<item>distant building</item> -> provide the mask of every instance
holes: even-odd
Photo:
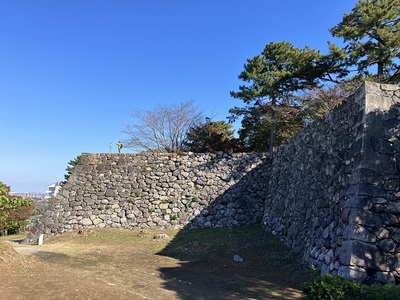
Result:
[[[62,184],[61,182],[58,182],[51,184],[45,187],[47,187],[45,199],[47,199],[47,200],[54,196],[56,196],[60,189],[61,189]]]

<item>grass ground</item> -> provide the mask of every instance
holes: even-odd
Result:
[[[109,229],[88,230],[80,234],[76,232],[67,233],[47,240],[42,246],[20,245],[16,241],[23,237],[2,237],[0,244],[0,292],[5,299],[150,299],[299,299],[301,285],[312,277],[312,272],[286,247],[273,236],[258,226],[227,229],[136,231]],[[244,261],[240,263],[233,260],[235,255],[242,257]],[[168,238],[159,234],[166,234]]]

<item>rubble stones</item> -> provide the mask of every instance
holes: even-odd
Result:
[[[167,228],[204,228],[261,223],[264,201],[266,194],[265,184],[268,180],[268,166],[270,161],[265,153],[247,153],[229,154],[225,153],[209,154],[186,153],[182,154],[90,154],[84,153],[66,185],[58,195],[53,205],[45,214],[36,226],[35,231],[46,232],[46,236],[58,235],[58,229],[71,230],[78,228],[111,227],[120,227],[130,229]]]

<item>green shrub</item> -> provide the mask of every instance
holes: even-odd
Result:
[[[332,275],[328,274],[326,275],[312,280],[304,284],[303,288],[303,292],[305,296],[304,299],[314,300],[377,300],[375,299],[384,300],[400,300],[400,287],[393,284],[367,286],[360,283],[343,278],[337,275]]]
[[[5,235],[19,233],[20,229],[24,228],[26,224],[26,220],[33,215],[35,208],[34,202],[30,199],[12,195],[10,193],[10,187],[6,185],[0,181],[0,235],[5,234]]]
[[[327,275],[312,280],[306,283],[303,287],[303,292],[306,296],[305,299],[309,299],[311,300],[315,299],[322,300],[356,300],[362,299],[362,284],[358,282],[351,281],[341,277],[328,274]]]
[[[382,300],[399,300],[400,298],[400,286],[398,285],[390,284],[382,285],[378,284],[370,287],[365,288],[364,294],[364,298],[362,299],[369,300],[377,299]]]

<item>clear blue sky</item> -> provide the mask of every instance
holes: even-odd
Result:
[[[130,113],[134,107],[150,109],[157,104],[177,103],[192,100],[209,115],[215,115],[214,120],[225,120],[231,107],[243,103],[230,97],[229,92],[237,89],[241,83],[237,78],[247,59],[259,54],[267,43],[286,40],[298,47],[310,46],[326,53],[328,40],[339,42],[331,37],[328,29],[341,21],[344,13],[350,12],[357,0],[321,1],[317,0],[81,0],[0,0],[0,181],[10,186],[13,192],[44,192],[47,185],[63,179],[68,162],[83,152],[109,152],[109,143],[116,152],[115,142],[127,138],[121,131],[130,120]]]

